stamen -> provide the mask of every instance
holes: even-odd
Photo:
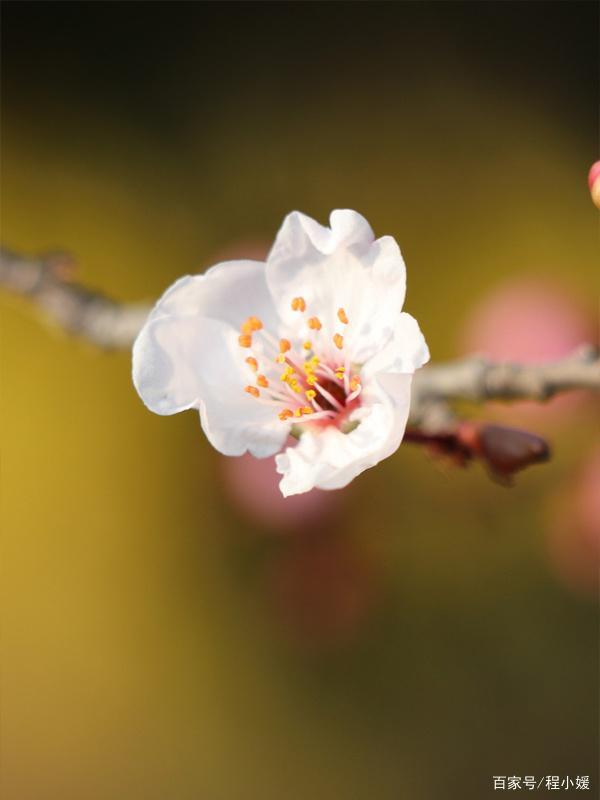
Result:
[[[315,382],[314,384],[321,395],[336,409],[340,412],[344,410],[342,405],[338,401],[331,393],[326,390],[319,384]]]
[[[347,396],[346,401],[347,404],[353,401],[360,394],[362,390],[362,385],[361,387],[360,382],[356,387],[354,391],[353,391]]]
[[[251,327],[252,331],[257,331],[263,329],[263,323],[257,316],[252,316],[248,318],[247,322]]]
[[[252,316],[247,318],[246,322],[243,322],[240,328],[242,334],[250,334],[263,328],[263,323],[257,316]]]
[[[346,399],[347,404],[353,400],[360,394],[362,389],[360,377],[357,375],[353,375],[349,383],[350,393]]]
[[[262,319],[251,315],[241,324],[238,342],[242,348],[253,348],[255,332],[260,331],[258,342],[260,353],[253,350],[244,361],[255,374],[255,386],[245,386],[244,391],[262,403],[273,406],[279,420],[283,422],[309,416],[313,420],[334,420],[348,408],[348,403],[358,396],[362,389],[360,377],[352,374],[352,366],[347,355],[335,358],[329,348],[323,354],[327,358],[323,363],[315,353],[320,347],[323,324],[316,315],[306,320],[309,329],[315,333],[311,338],[297,343],[287,338],[277,339],[264,329]],[[295,297],[291,304],[294,311],[305,312],[307,305],[303,297]],[[344,335],[336,332],[330,339],[338,350],[344,350]],[[348,326],[349,320],[344,308],[339,308],[336,315],[340,323]],[[281,383],[277,383],[278,365],[282,366],[280,377]],[[338,397],[340,386],[344,391],[344,397]],[[327,409],[321,408],[324,400]],[[262,345],[269,345],[263,352]]]
[[[318,371],[322,374],[326,375],[331,378],[336,378],[337,376],[333,369],[326,364],[323,363],[318,365]]]

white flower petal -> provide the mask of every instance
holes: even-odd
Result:
[[[194,368],[196,356],[194,342],[202,322],[200,318],[188,316],[180,319],[177,331],[172,318],[166,317],[155,319],[150,318],[136,339],[133,349],[133,382],[138,393],[147,407],[156,414],[169,415],[197,406],[201,387],[200,380]]]
[[[313,488],[336,489],[344,487],[361,473],[391,455],[399,446],[403,437],[409,410],[411,374],[384,375],[381,382],[374,383],[365,394],[365,404],[360,410],[360,424],[353,432],[345,434],[333,426],[318,432],[305,431],[297,445],[276,456],[277,470],[283,477],[280,483],[281,492],[286,496],[308,491]]]
[[[265,263],[251,260],[235,260],[220,263],[210,268],[203,274],[181,278],[167,290],[159,300],[152,311],[148,321],[163,317],[178,316],[202,316],[225,321],[237,329],[250,316],[258,316],[266,326],[278,328],[279,322],[266,281]]]
[[[430,356],[426,342],[417,322],[410,314],[403,312],[398,316],[393,335],[385,346],[365,363],[361,371],[363,378],[367,380],[382,373],[412,373],[426,363]]]
[[[237,331],[220,321],[194,316],[172,317],[165,316],[148,322],[134,345],[133,360],[133,378],[137,391],[150,410],[160,414],[172,414],[190,408],[197,408],[200,412],[202,426],[211,444],[224,455],[241,455],[247,450],[257,457],[265,457],[281,450],[289,429],[277,417],[276,408],[261,403],[244,391],[244,386],[250,382],[252,374],[245,365],[243,354],[237,343]]]
[[[307,317],[317,316],[322,324],[327,347],[331,348],[333,333],[339,333],[346,338],[347,350],[353,361],[361,362],[383,347],[392,334],[404,301],[406,282],[406,270],[398,245],[392,237],[385,236],[375,241],[368,223],[360,215],[350,211],[334,211],[331,216],[331,230],[295,211],[286,218],[267,261],[267,281],[280,315],[298,338],[306,335],[306,320],[290,307],[293,297],[303,297],[307,304]],[[344,327],[337,318],[338,308],[344,308],[350,324]]]
[[[364,217],[353,210],[332,210],[330,217],[330,227],[325,227],[306,215],[296,211],[289,213],[283,222],[267,260],[276,262],[301,259],[315,254],[328,255],[340,247],[357,246],[365,251],[374,239],[373,231]]]

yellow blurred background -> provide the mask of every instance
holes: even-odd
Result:
[[[597,408],[587,401],[554,417],[530,416],[526,425],[551,439],[552,462],[523,473],[510,491],[493,483],[479,467],[456,471],[408,445],[343,491],[328,516],[269,523],[268,495],[258,516],[240,504],[229,468],[205,441],[194,412],[161,419],[144,409],[130,382],[130,353],[104,353],[49,326],[24,302],[2,295],[2,716],[1,783],[5,800],[334,800],[429,800],[489,797],[493,775],[593,775],[591,796],[598,796],[598,610],[576,553],[567,581],[559,560],[571,558],[568,524],[558,560],[548,541],[598,433]],[[3,12],[2,239],[23,254],[63,248],[78,257],[78,280],[123,301],[155,298],[179,275],[203,270],[225,253],[240,256],[269,246],[285,213],[297,208],[325,223],[332,207],[356,208],[378,233],[396,236],[408,266],[407,309],[419,319],[435,361],[460,354],[463,328],[483,297],[522,277],[560,287],[592,321],[597,290],[597,220],[586,186],[586,170],[597,157],[597,6],[593,3],[27,3],[6,3]]]

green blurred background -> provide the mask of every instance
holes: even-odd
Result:
[[[131,386],[129,353],[105,354],[48,326],[24,302],[2,297],[3,698],[1,783],[5,800],[281,800],[430,800],[492,797],[492,775],[592,775],[592,796],[598,797],[598,613],[593,594],[563,581],[547,548],[556,498],[567,497],[598,428],[591,405],[530,426],[550,436],[556,452],[552,463],[523,473],[511,491],[497,486],[478,467],[462,471],[438,465],[410,445],[358,479],[323,520],[270,523],[267,494],[263,517],[244,512],[224,463],[204,440],[194,412],[166,419],[147,413]],[[585,303],[597,293],[597,218],[586,187],[587,168],[597,158],[598,6],[592,2],[344,3],[59,3],[3,3],[2,235],[5,244],[26,254],[64,248],[79,258],[78,279],[121,300],[154,299],[180,274],[202,270],[225,254],[251,254],[269,245],[285,213],[297,208],[324,222],[333,207],[357,208],[379,233],[397,237],[409,268],[408,310],[420,320],[435,360],[459,354],[461,331],[471,311],[496,285],[526,275],[557,282]]]

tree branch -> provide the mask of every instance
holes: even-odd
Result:
[[[531,365],[492,362],[483,358],[471,357],[440,364],[432,364],[418,371],[414,378],[409,425],[414,434],[433,438],[455,433],[458,421],[450,403],[461,400],[479,404],[492,400],[530,399],[539,401],[547,399],[558,393],[576,389],[600,390],[600,357],[597,349],[586,344],[569,356],[554,363]],[[58,254],[28,258],[0,247],[0,286],[12,293],[28,298],[61,328],[106,349],[126,349],[131,347],[151,308],[151,303],[119,303],[73,281],[74,263],[68,256]]]
[[[68,255],[58,254],[29,258],[18,255],[5,248],[0,248],[0,286],[12,293],[26,297],[42,310],[51,321],[67,332],[80,336],[101,348],[110,349],[125,349],[130,347],[143,324],[151,308],[151,304],[139,303],[119,303],[98,292],[89,289],[71,280],[74,272],[74,262]]]
[[[577,389],[600,391],[600,360],[598,349],[590,345],[583,345],[567,357],[555,362],[538,364],[497,363],[481,357],[469,357],[441,364],[429,365],[416,373],[413,386],[411,422],[432,433],[437,433],[453,425],[454,416],[448,404],[453,401],[461,400],[479,404],[492,400],[525,400],[544,401],[559,393]]]

